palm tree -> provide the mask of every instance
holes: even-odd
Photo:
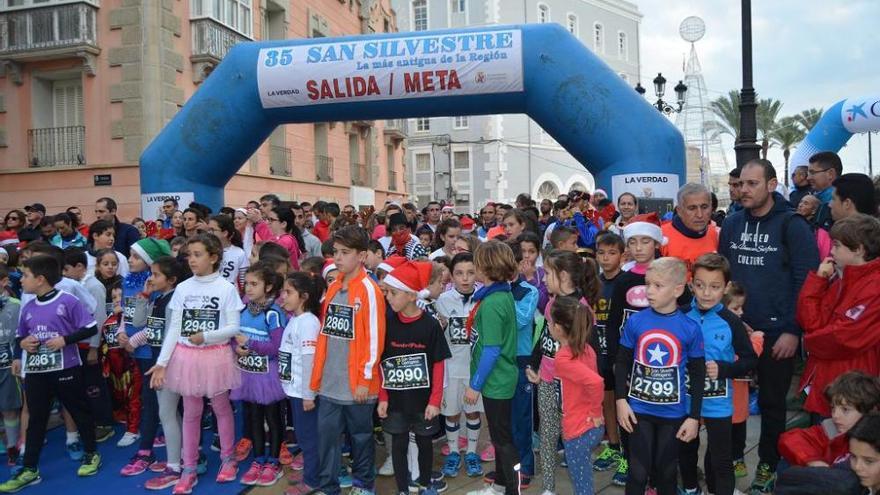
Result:
[[[738,139],[740,126],[740,106],[741,98],[738,90],[731,90],[726,97],[724,96],[719,97],[710,103],[710,108],[716,116],[716,121],[713,127],[714,137],[720,134],[727,134],[733,137],[735,142]]]
[[[800,123],[799,115],[784,117],[780,119],[777,126],[771,134],[771,140],[782,149],[784,158],[784,175],[785,185],[789,186],[789,160],[792,149],[803,140],[806,134]]]
[[[767,99],[759,99],[756,111],[756,119],[757,129],[761,137],[761,155],[763,159],[766,159],[770,147],[773,145],[772,136],[773,131],[777,128],[777,122],[778,115],[782,107],[782,103],[778,100],[769,98]]]
[[[798,123],[808,132],[812,129],[822,116],[824,112],[822,108],[817,109],[812,108],[802,111],[801,113],[794,116]]]

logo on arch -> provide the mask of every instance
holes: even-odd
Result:
[[[675,335],[665,330],[654,329],[647,332],[640,337],[637,352],[638,360],[646,365],[658,367],[675,366],[679,364],[681,357],[681,343]]]

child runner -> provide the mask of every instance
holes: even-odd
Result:
[[[675,258],[662,258],[652,262],[645,275],[646,290],[645,296],[651,308],[629,316],[620,337],[615,373],[618,420],[621,427],[630,434],[629,456],[630,468],[626,486],[626,495],[643,495],[650,477],[659,495],[675,495],[679,440],[689,442],[698,434],[705,370],[702,333],[698,324],[679,310],[676,300],[684,291],[687,275],[686,264]],[[690,410],[686,407],[684,398],[686,372],[692,384]]]
[[[597,237],[596,246],[597,253],[596,260],[601,270],[599,276],[602,286],[602,291],[596,303],[596,317],[595,332],[599,347],[598,358],[599,368],[603,376],[605,392],[603,406],[606,433],[608,442],[596,458],[593,467],[597,472],[616,468],[623,457],[621,449],[614,396],[614,386],[615,382],[613,368],[616,356],[612,349],[616,350],[619,339],[617,331],[610,339],[606,328],[611,308],[611,302],[623,261],[625,247],[622,237],[612,232],[603,232]]]
[[[594,494],[591,460],[592,452],[604,435],[602,404],[604,393],[603,379],[598,370],[596,353],[590,344],[590,336],[593,316],[589,307],[582,304],[576,297],[557,297],[549,310],[552,320],[550,333],[560,346],[555,359],[555,370],[559,393],[555,406],[559,409],[562,416],[562,426],[568,469],[576,494]]]
[[[235,227],[233,220],[227,215],[217,215],[211,217],[208,223],[208,232],[217,236],[223,246],[223,258],[221,264],[221,275],[242,292],[245,273],[249,265],[248,256],[242,247],[242,239],[241,234]]]
[[[380,386],[378,364],[385,342],[385,303],[378,286],[367,274],[363,264],[369,240],[367,233],[358,226],[346,226],[336,231],[332,237],[334,248],[333,262],[339,278],[329,285],[322,309],[322,328],[318,337],[313,371],[310,382],[311,390],[318,392],[318,431],[332,432],[326,435],[319,435],[319,489],[328,495],[338,495],[341,452],[339,437],[332,433],[346,430],[351,439],[352,474],[354,486],[350,494],[372,494],[375,476],[372,416]]]
[[[234,286],[219,275],[222,249],[219,239],[211,234],[198,234],[189,240],[187,246],[187,261],[194,276],[178,286],[168,306],[171,312],[171,322],[157,364],[152,370],[152,385],[158,387],[165,386],[183,397],[184,409],[183,442],[183,472],[173,491],[174,495],[191,493],[197,481],[198,448],[205,397],[210,398],[214,416],[217,420],[221,446],[221,465],[216,482],[231,482],[237,477],[237,462],[233,459],[234,437],[234,420],[228,392],[241,384],[240,371],[235,367],[233,353],[228,341],[239,331],[241,311],[244,307]]]
[[[62,267],[56,258],[51,256],[34,256],[23,263],[22,290],[37,297],[27,303],[22,310],[17,332],[18,345],[24,350],[22,368],[28,393],[26,397],[30,416],[23,462],[24,468],[10,479],[0,485],[0,492],[11,493],[41,481],[38,464],[48,422],[52,396],[57,397],[72,416],[82,436],[85,451],[77,475],[90,476],[96,474],[101,464],[101,457],[97,452],[94,423],[87,405],[79,353],[75,343],[89,338],[98,331],[92,314],[77,298],[64,291],[53,288],[61,279]]]
[[[291,399],[290,406],[293,412],[297,435],[297,440],[302,451],[302,479],[296,477],[292,479],[299,482],[291,486],[285,493],[289,495],[305,495],[312,492],[318,485],[319,464],[316,395],[309,387],[308,382],[312,373],[317,338],[320,327],[319,317],[321,309],[321,301],[325,286],[322,277],[302,272],[295,272],[287,276],[282,293],[282,308],[293,315],[285,327],[278,355],[278,372],[283,389]]]
[[[286,321],[285,312],[273,302],[281,288],[283,279],[267,264],[259,262],[246,270],[244,290],[249,302],[241,315],[241,332],[236,337],[237,366],[242,372],[242,384],[231,392],[231,400],[242,401],[251,411],[246,417],[251,423],[244,426],[253,442],[254,460],[251,466],[241,479],[241,483],[247,485],[272,486],[283,474],[278,458],[280,452],[284,429],[281,405],[286,396],[278,378],[278,350]],[[268,456],[264,448],[267,441],[270,446]],[[268,424],[268,439],[265,433]]]
[[[117,259],[117,268],[116,273],[123,277],[127,275],[129,271],[128,262],[123,254],[113,250],[115,239],[115,225],[111,222],[104,220],[98,220],[89,226],[88,244],[90,249],[88,253],[88,268],[90,273],[96,272],[97,268],[99,252],[105,249],[111,250]]]
[[[411,479],[407,456],[410,440],[410,432],[414,434],[418,449],[419,477],[417,481],[420,494],[433,495],[446,490],[446,482],[431,482],[433,459],[432,437],[440,428],[434,420],[440,411],[444,379],[444,361],[451,356],[439,322],[415,303],[421,297],[425,297],[433,266],[430,262],[407,262],[392,271],[384,280],[387,287],[387,300],[393,312],[389,314],[382,363],[383,387],[379,394],[378,415],[384,419],[383,428],[392,435],[392,453],[398,493],[408,493]]]
[[[867,489],[869,494],[875,494],[880,492],[880,457],[880,414],[873,413],[866,416],[853,427],[849,434],[849,441],[850,463],[852,469],[856,474],[862,486]]]
[[[526,372],[530,380],[538,385],[539,429],[540,443],[539,452],[542,468],[542,483],[545,492],[555,493],[555,469],[558,462],[558,444],[561,433],[561,416],[556,399],[559,393],[554,364],[559,345],[549,332],[553,321],[550,310],[556,296],[572,296],[579,300],[586,308],[590,308],[590,300],[598,300],[599,286],[597,271],[592,260],[588,261],[569,251],[555,250],[544,260],[546,285],[551,298],[544,310],[545,321],[532,357],[532,361]]]
[[[494,485],[470,492],[469,495],[492,495],[502,490],[509,495],[519,493],[519,456],[512,438],[512,402],[517,382],[516,352],[517,348],[517,327],[516,312],[509,282],[516,276],[517,267],[511,247],[499,241],[490,240],[478,247],[474,255],[477,278],[486,285],[474,294],[476,305],[470,313],[467,326],[472,347],[471,362],[471,379],[464,395],[464,403],[474,406],[482,396],[492,443],[495,447],[496,477]]]
[[[475,304],[473,298],[476,273],[471,253],[464,252],[454,256],[451,263],[454,288],[442,294],[437,301],[438,314],[446,323],[444,334],[451,352],[451,358],[446,361],[446,386],[443,391],[443,398],[441,412],[445,419],[448,454],[442,471],[445,476],[456,477],[461,465],[461,457],[462,443],[459,439],[466,438],[465,464],[468,476],[474,477],[483,475],[483,471],[477,451],[477,447],[481,427],[480,414],[483,410],[482,400],[478,400],[474,405],[464,403],[463,396],[470,377],[470,344],[468,339],[466,323],[471,310]],[[460,415],[465,412],[466,434],[464,438],[460,435],[461,430]]]
[[[18,378],[12,370],[13,364],[16,359],[15,351],[16,343],[16,335],[21,307],[19,301],[4,294],[0,294],[0,408],[3,418],[3,424],[6,434],[6,451],[9,465],[13,465],[17,462],[19,454],[19,447],[20,411],[22,407],[22,401],[21,386]]]
[[[721,495],[734,495],[735,485],[731,448],[733,404],[732,384],[734,378],[742,376],[756,367],[758,358],[753,349],[746,330],[739,318],[725,308],[721,302],[730,276],[730,265],[724,257],[715,253],[708,253],[697,258],[693,264],[691,281],[694,303],[686,315],[700,325],[705,348],[706,372],[703,389],[702,416],[707,435],[707,448],[704,460],[704,471],[708,492]],[[700,494],[697,475],[697,468],[700,442],[698,437],[680,446],[679,466],[685,495]],[[688,391],[685,399],[691,399]]]

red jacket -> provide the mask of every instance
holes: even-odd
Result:
[[[312,234],[316,236],[322,243],[329,239],[330,235],[330,224],[320,219],[313,227]]]
[[[846,434],[840,434],[829,418],[821,424],[807,428],[789,430],[781,435],[778,444],[780,455],[794,466],[806,466],[809,462],[821,461],[831,465],[846,459],[848,452],[848,440]]]
[[[845,267],[843,276],[830,282],[811,271],[799,294],[797,309],[797,320],[804,333],[804,345],[809,354],[799,389],[810,388],[804,407],[807,411],[830,417],[830,406],[824,394],[826,386],[845,371],[858,370],[874,376],[880,375],[880,258],[862,265]]]

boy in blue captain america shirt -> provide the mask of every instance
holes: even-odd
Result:
[[[679,259],[667,257],[653,260],[646,271],[646,292],[650,307],[629,317],[624,325],[617,354],[615,391],[618,421],[621,427],[630,434],[629,445],[630,458],[626,495],[644,495],[649,476],[659,495],[675,495],[679,440],[688,442],[697,436],[702,402],[705,367],[702,332],[699,325],[677,308],[676,300],[684,291],[687,273],[686,265]],[[689,409],[684,398],[686,373],[693,384]]]

